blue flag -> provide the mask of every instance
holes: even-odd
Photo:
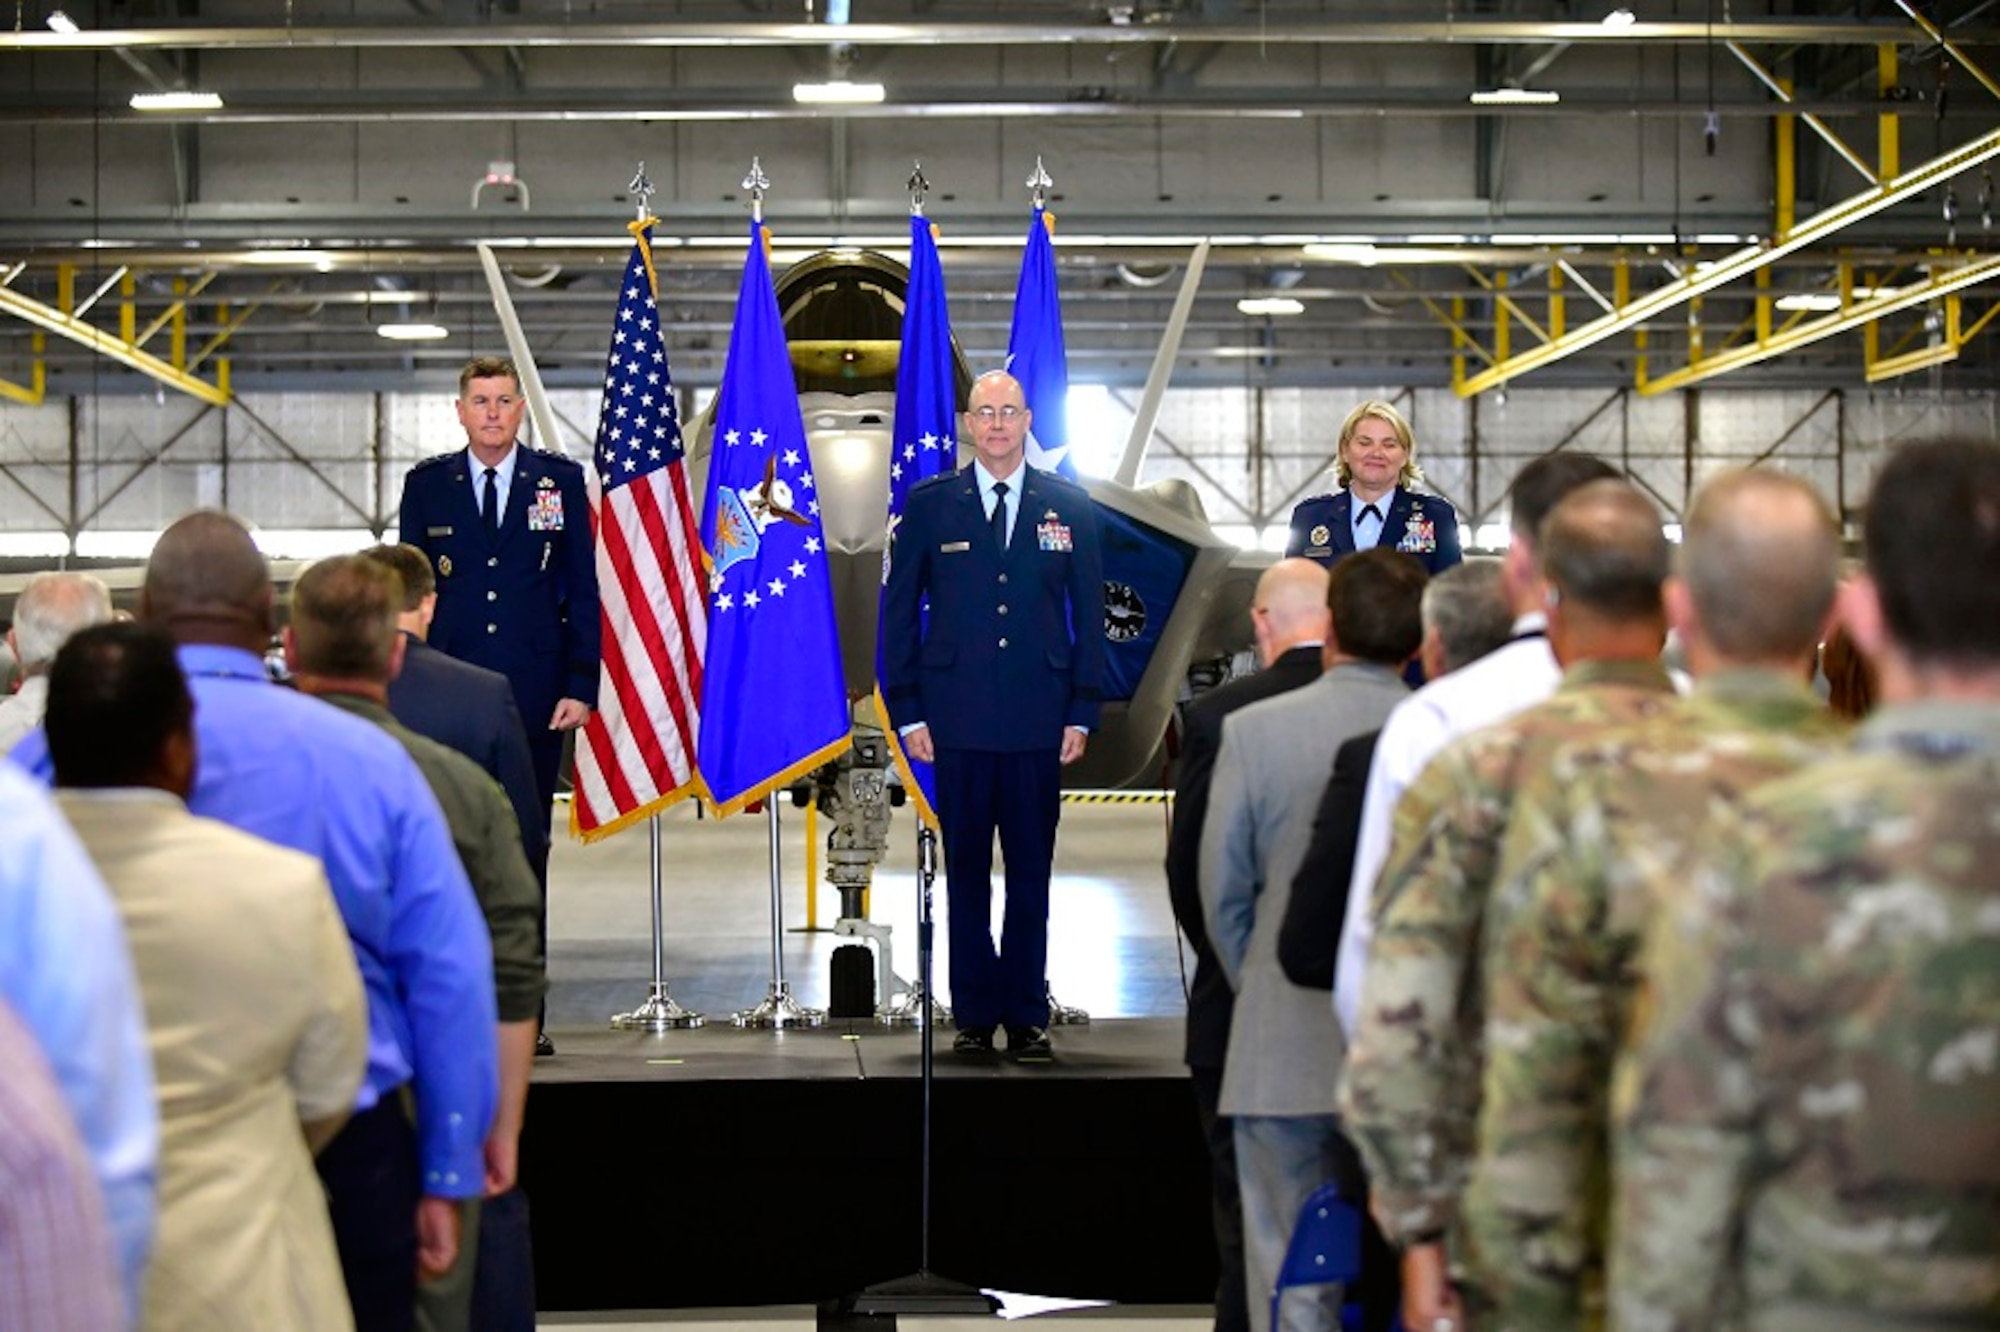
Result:
[[[1010,332],[1007,369],[1020,383],[1032,418],[1026,445],[1026,462],[1073,480],[1078,476],[1071,454],[1067,422],[1068,373],[1052,237],[1054,218],[1041,206],[1034,208],[1019,279]]]
[[[831,587],[811,461],[760,223],[754,225],[714,420],[701,532],[709,562],[709,622],[698,756],[713,812],[725,817],[835,757],[850,745],[850,725]]]
[[[929,221],[920,215],[911,216],[911,255],[900,346],[887,516],[892,538],[911,489],[926,478],[956,469],[956,370],[941,263]],[[897,765],[922,820],[936,828],[934,770],[931,764],[907,756],[889,722],[879,685],[884,669],[881,639],[877,639],[877,702]],[[885,541],[883,578],[887,581],[889,543]]]

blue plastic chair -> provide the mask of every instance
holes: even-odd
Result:
[[[1361,1273],[1363,1218],[1356,1204],[1342,1196],[1334,1183],[1318,1186],[1301,1208],[1270,1300],[1271,1326],[1276,1332],[1282,1298],[1288,1290],[1339,1281],[1346,1287],[1342,1316],[1343,1332],[1362,1332],[1363,1308],[1355,1298]]]

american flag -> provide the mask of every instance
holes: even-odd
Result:
[[[594,457],[601,492],[596,525],[596,561],[602,608],[600,704],[578,736],[572,831],[586,841],[608,836],[701,789],[695,761],[708,622],[698,532],[689,492],[683,444],[656,300],[647,225],[634,225],[635,246],[624,276],[610,347]]]

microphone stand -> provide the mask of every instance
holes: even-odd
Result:
[[[993,1315],[999,1311],[999,1301],[975,1288],[930,1272],[932,1165],[933,1046],[935,1005],[931,1002],[934,952],[933,889],[937,865],[937,834],[920,820],[917,849],[919,975],[922,995],[920,1065],[921,1107],[920,1168],[920,1262],[916,1273],[864,1288],[831,1302],[831,1313],[855,1320],[845,1326],[862,1326],[861,1320],[888,1319],[892,1328],[894,1315],[929,1316]],[[820,1319],[822,1329],[842,1325],[842,1318]]]

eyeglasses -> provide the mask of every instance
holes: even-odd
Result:
[[[1011,404],[997,407],[991,405],[978,407],[970,413],[983,422],[989,423],[997,419],[1012,422],[1025,414],[1025,408]]]

